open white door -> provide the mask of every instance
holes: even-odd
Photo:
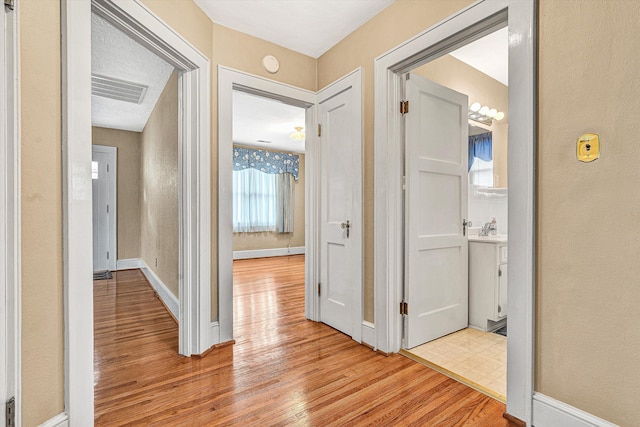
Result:
[[[406,81],[406,97],[409,103],[409,112],[405,115],[406,137],[405,247],[405,300],[408,305],[406,320],[406,347],[411,348],[464,328],[468,326],[468,244],[464,222],[467,218],[468,110],[467,96],[410,73]]]
[[[318,108],[320,167],[320,320],[357,340],[361,341],[363,271],[362,248],[362,138],[361,105],[361,73],[359,69],[318,93]]]
[[[117,258],[116,249],[116,147],[92,145],[92,177],[93,211],[92,215],[93,221],[93,271],[106,270],[116,270],[116,262]]]

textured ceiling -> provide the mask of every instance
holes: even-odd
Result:
[[[298,152],[303,153],[305,149],[305,142],[291,139],[290,134],[295,131],[295,127],[305,127],[305,109],[270,99],[237,91],[233,91],[233,143],[252,146],[260,148],[291,152]],[[258,142],[258,140],[271,141],[270,143]]]
[[[392,4],[394,0],[194,0],[212,21],[222,25],[310,56],[317,58],[385,8]]]
[[[148,86],[145,96],[141,104],[130,103],[92,95],[92,124],[95,126],[141,132],[144,128],[148,119],[174,68],[169,64],[133,40],[99,16],[92,14],[92,74],[114,78]]]

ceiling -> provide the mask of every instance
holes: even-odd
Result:
[[[312,57],[317,58],[388,6],[395,0],[194,0],[212,21],[219,24],[276,44]]]
[[[214,21],[314,57],[318,56],[394,1],[391,0],[195,0]],[[172,66],[131,39],[97,15],[92,15],[92,73],[146,85],[148,89],[141,105],[92,96],[92,114],[94,126],[136,131],[142,131],[170,75],[174,70]],[[296,126],[305,127],[305,109],[243,92],[234,91],[233,138],[235,143],[285,151],[304,152],[304,142],[293,141],[290,136]],[[451,55],[499,81],[507,86],[508,56],[507,28],[503,28],[455,51]],[[355,18],[346,18],[355,13]],[[250,15],[245,10],[253,10]]]
[[[127,82],[148,86],[141,103],[125,102],[99,96],[92,96],[92,125],[102,127],[140,132],[144,129],[148,119],[174,68],[168,63],[139,44],[96,14],[92,14],[92,74],[113,78]]]
[[[302,127],[305,132],[305,109],[287,104],[274,100],[235,90],[233,94],[233,143],[281,151],[305,153],[305,141],[295,141],[289,136],[295,131],[295,127]]]
[[[452,56],[500,82],[508,87],[508,29],[506,27],[466,45],[451,53]]]

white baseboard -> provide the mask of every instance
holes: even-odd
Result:
[[[179,319],[179,300],[166,286],[143,260],[140,260],[141,265],[140,269],[165,305],[169,310],[175,319]]]
[[[57,415],[41,424],[40,425],[39,427],[69,427],[69,422],[68,415],[65,413],[61,413]]]
[[[560,401],[539,393],[534,393],[533,397],[532,420],[533,427],[549,427],[553,426],[572,427],[616,427],[616,425]]]
[[[142,268],[143,266],[142,260],[139,258],[136,258],[132,259],[127,259],[117,260],[116,265],[116,269],[118,270],[122,270],[133,269]]]
[[[362,331],[361,338],[363,343],[368,345],[376,349],[376,344],[375,346],[376,341],[375,328],[373,323],[364,321],[362,323]]]
[[[280,248],[257,250],[233,251],[233,259],[245,259],[256,258],[271,257],[292,255],[305,253],[305,247],[303,246],[301,247]]]

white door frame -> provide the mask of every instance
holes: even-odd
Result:
[[[92,425],[94,420],[93,389],[93,336],[92,241],[86,238],[92,226],[91,177],[91,96],[90,84],[91,64],[91,11],[96,12],[179,70],[179,168],[180,172],[179,205],[180,278],[179,289],[179,353],[189,356],[202,353],[212,345],[210,314],[211,273],[210,210],[210,64],[208,59],[137,0],[100,0],[86,1],[62,0],[62,16],[63,169],[63,233],[65,333],[65,410],[71,425]]]
[[[310,91],[222,66],[218,66],[218,181],[219,185],[218,192],[218,314],[220,333],[220,342],[233,341],[233,266],[232,211],[233,189],[232,181],[233,125],[233,90],[236,89],[278,100],[307,109],[305,129],[314,129],[316,110],[316,94]],[[319,267],[316,254],[319,254],[318,225],[319,212],[317,203],[318,185],[317,173],[318,163],[317,137],[314,132],[307,131],[305,137],[305,316],[312,320],[319,321],[319,300],[314,289],[319,277]]]
[[[21,385],[21,311],[20,268],[21,264],[20,251],[20,147],[19,120],[18,45],[17,18],[19,3],[13,11],[3,10],[3,15],[0,21],[0,31],[4,41],[0,47],[0,134],[2,134],[2,145],[0,149],[0,233],[0,396],[0,403],[4,404],[5,400],[13,396],[15,400],[16,416],[16,425],[21,425],[22,414]],[[5,413],[2,407],[0,418],[0,424],[5,425]]]
[[[402,295],[404,262],[403,257],[402,184],[403,148],[401,115],[396,112],[402,95],[400,75],[449,52],[504,25],[508,14],[509,36],[509,166],[509,290],[510,306],[518,308],[509,313],[508,365],[507,372],[507,412],[531,424],[533,385],[534,317],[534,265],[535,160],[536,68],[535,56],[536,36],[536,0],[481,0],[435,25],[377,58],[375,62],[375,116],[374,159],[375,163],[374,276],[376,348],[386,352],[398,352],[401,345],[402,321],[398,308]]]
[[[233,341],[233,294],[232,209],[232,152],[233,142],[232,138],[233,88],[278,100],[307,109],[305,126],[307,130],[316,128],[318,94],[310,91],[219,65],[218,70],[218,181],[218,283],[219,287],[218,310],[220,342]],[[314,321],[320,321],[320,301],[317,294],[317,285],[320,277],[319,198],[320,170],[318,140],[316,133],[311,131],[306,133],[305,158],[305,317]],[[337,92],[353,87],[355,99],[361,99],[362,70],[358,68],[320,91],[332,88]],[[363,289],[360,285],[355,291],[356,311],[359,315],[352,338],[360,343],[363,328],[362,321],[362,301]],[[358,212],[355,219],[362,225],[362,212]]]
[[[109,221],[109,230],[110,238],[109,251],[110,255],[109,262],[109,270],[116,270],[117,258],[117,147],[97,145],[92,145],[92,152],[98,152],[108,154],[112,168],[110,172],[108,185],[109,189],[108,194],[108,198],[110,210]]]

